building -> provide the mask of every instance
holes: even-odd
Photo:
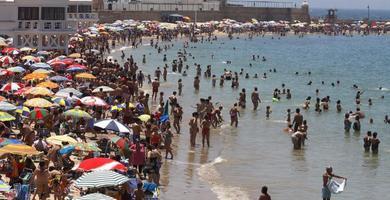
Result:
[[[260,20],[283,20],[290,21],[297,20],[310,22],[309,7],[306,0],[300,6],[295,2],[272,1],[272,0],[265,1],[261,0],[95,0],[97,5],[99,5],[99,16],[100,22],[112,22],[116,20],[130,19],[141,20],[161,20],[163,16],[171,14],[178,14],[189,17],[195,20],[200,21],[221,20],[225,18],[234,19],[240,21],[247,21],[253,18]]]
[[[70,36],[75,33],[78,29],[95,22],[97,22],[98,18],[97,13],[92,13],[92,0],[7,0],[0,0],[0,34],[8,36],[13,38],[13,43],[15,47],[26,47],[36,48],[40,50],[62,50],[67,53],[68,45],[68,41]]]

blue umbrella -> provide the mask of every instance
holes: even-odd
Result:
[[[11,71],[15,73],[21,73],[26,71],[23,67],[17,66],[15,67],[11,67],[7,69],[7,70]]]
[[[76,72],[85,71],[85,69],[78,67],[72,67],[67,69],[66,68],[66,72]]]
[[[63,76],[54,76],[49,79],[52,81],[58,82],[69,81],[69,79]]]
[[[69,145],[65,147],[60,150],[59,151],[60,154],[62,155],[69,154],[75,150],[75,147],[71,145]]]
[[[12,111],[17,109],[18,108],[14,105],[5,101],[1,101],[3,102],[0,102],[0,110],[3,111]]]
[[[50,65],[46,63],[41,63],[43,62],[39,63],[35,63],[30,66],[34,69],[52,69]]]
[[[169,115],[162,115],[160,118],[160,122],[164,123],[165,122],[169,120]]]

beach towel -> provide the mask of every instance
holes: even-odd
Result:
[[[340,183],[337,182],[333,180],[331,180],[328,185],[328,187],[331,192],[331,193],[336,194],[338,194],[344,191],[345,187],[345,180],[344,180]]]

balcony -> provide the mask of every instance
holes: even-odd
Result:
[[[98,13],[67,13],[67,20],[74,21],[98,21]]]
[[[51,21],[45,20],[33,20],[29,21],[21,20],[17,22],[17,26],[14,31],[29,31],[52,32],[74,32],[75,30],[71,25],[73,24],[63,20],[55,20]]]

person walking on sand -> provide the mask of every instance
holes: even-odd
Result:
[[[263,186],[261,189],[261,194],[259,198],[257,199],[260,200],[271,200],[271,197],[268,193],[268,188],[267,186]]]
[[[237,107],[237,103],[235,103],[233,107],[230,109],[231,125],[231,126],[235,125],[236,128],[238,125],[238,118],[240,115],[240,113]]]
[[[331,198],[331,192],[328,186],[332,178],[337,178],[347,180],[347,178],[336,175],[332,173],[333,171],[332,167],[327,167],[325,173],[323,175],[323,181],[322,196],[323,200],[330,200]]]
[[[152,82],[152,98],[155,102],[156,101],[158,93],[158,91],[160,84],[158,80],[158,78],[154,78],[156,79]]]

